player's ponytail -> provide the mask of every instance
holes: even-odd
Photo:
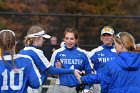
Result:
[[[14,32],[10,30],[1,30],[0,33],[0,41],[1,53],[1,57],[4,62],[9,65],[14,67],[15,69],[16,66],[14,62],[14,54],[16,42],[16,38]],[[12,64],[14,65],[9,64],[4,58],[4,53],[7,53],[11,55]]]
[[[119,44],[123,44],[126,49],[130,52],[136,51],[135,50],[135,41],[132,35],[127,32],[120,32],[114,37],[116,38],[114,38],[117,43]]]

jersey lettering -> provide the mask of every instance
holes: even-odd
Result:
[[[107,58],[105,57],[101,57],[103,58],[98,58],[99,62],[104,63],[114,59],[114,57]]]
[[[23,84],[23,72],[24,68],[20,68],[22,69],[18,69],[18,72],[15,72],[13,69],[10,73],[9,80],[9,87],[13,90],[20,90]],[[6,68],[2,74],[3,78],[3,84],[1,88],[1,90],[8,90],[8,72]],[[18,74],[19,77],[17,78],[19,79],[18,82],[19,80],[18,85],[15,85],[15,80],[14,82],[15,78],[15,74]]]
[[[83,61],[82,59],[61,59],[59,60],[63,63],[61,64],[77,64],[81,65]]]

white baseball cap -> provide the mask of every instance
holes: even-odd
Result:
[[[102,30],[101,31],[101,35],[102,35],[106,33],[113,35],[114,33],[114,31],[112,27],[108,26],[104,26]]]
[[[46,35],[44,30],[41,31],[33,34],[28,34],[27,37],[43,37],[49,39],[51,36],[47,34]]]

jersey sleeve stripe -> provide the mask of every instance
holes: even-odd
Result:
[[[27,47],[23,49],[26,50],[32,50],[36,53],[39,58],[43,63],[46,68],[48,68],[52,65],[51,64],[48,60],[43,53],[44,52],[40,50],[32,47]]]

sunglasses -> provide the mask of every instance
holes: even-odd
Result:
[[[122,33],[120,32],[115,36],[120,39],[121,39],[120,34]]]
[[[121,38],[121,33],[123,32],[120,32],[116,35],[114,36],[119,39],[120,43],[124,45],[123,40]]]

